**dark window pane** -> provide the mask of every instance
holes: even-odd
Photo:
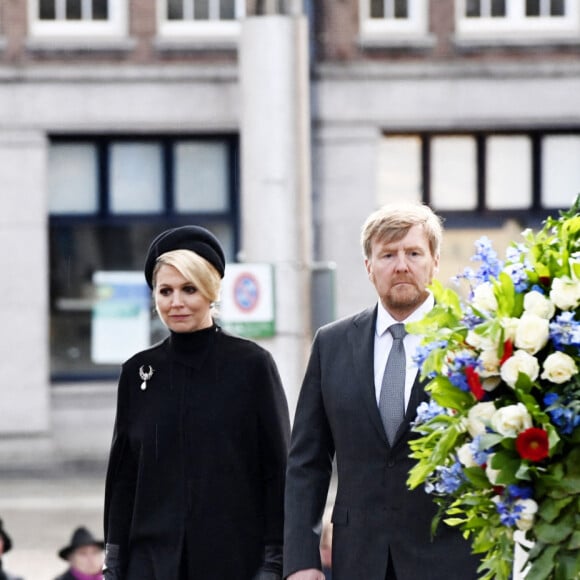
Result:
[[[82,16],[81,13],[81,0],[67,0],[66,5],[66,20],[80,20]]]
[[[108,20],[108,0],[93,0],[92,5],[92,14],[93,20]]]
[[[477,17],[481,16],[481,5],[480,0],[466,0],[465,17]]]
[[[395,18],[408,18],[408,1],[406,0],[396,0],[395,3]]]
[[[551,12],[551,16],[565,16],[565,4],[564,0],[551,0],[551,4],[550,8]]]
[[[42,20],[53,20],[56,18],[55,7],[55,0],[40,0],[39,5],[39,18]]]
[[[196,0],[194,8],[194,20],[209,20],[209,0]]]
[[[491,13],[491,17],[506,17],[506,11],[505,0],[492,0]]]
[[[182,0],[168,0],[167,9],[167,20],[182,20],[184,17]]]
[[[220,20],[235,20],[235,0],[220,0]]]
[[[529,17],[535,17],[540,16],[540,0],[526,0],[526,16]]]
[[[371,0],[370,13],[370,18],[384,18],[384,7],[383,0]]]

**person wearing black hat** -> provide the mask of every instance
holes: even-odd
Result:
[[[103,575],[102,571],[104,560],[104,541],[97,540],[86,527],[80,526],[74,530],[69,544],[59,550],[58,556],[69,563],[69,568],[62,574],[58,576],[55,580],[103,580]]]
[[[283,495],[290,428],[288,405],[275,362],[269,352],[252,341],[225,333],[213,319],[213,305],[218,299],[226,264],[222,245],[210,231],[197,226],[186,226],[165,231],[152,241],[145,262],[145,278],[152,291],[156,310],[170,335],[159,343],[135,355],[122,365],[118,388],[116,418],[105,489],[105,580],[280,580],[282,571]]]
[[[4,554],[11,550],[12,546],[12,541],[10,537],[3,526],[3,522],[0,518],[0,580],[23,580],[23,578],[13,575],[3,570],[2,558]]]

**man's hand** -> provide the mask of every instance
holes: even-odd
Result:
[[[325,576],[320,570],[314,569],[308,569],[306,570],[302,570],[292,574],[288,576],[286,580],[325,580]]]

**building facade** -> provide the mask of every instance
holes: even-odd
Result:
[[[9,458],[43,455],[47,457],[102,456],[110,438],[117,362],[94,361],[95,275],[111,271],[139,271],[149,239],[166,227],[194,222],[209,226],[223,241],[230,261],[269,262],[276,270],[277,336],[263,341],[279,362],[290,403],[294,407],[317,312],[339,317],[366,306],[375,299],[364,269],[359,242],[360,228],[366,216],[384,202],[401,197],[426,201],[444,216],[447,231],[440,277],[446,279],[468,265],[474,241],[485,233],[502,248],[525,228],[569,205],[580,188],[580,5],[574,0],[310,0],[301,2],[189,0],[0,0],[0,208],[0,263],[4,276],[0,372],[0,453]],[[327,294],[316,292],[316,273],[322,270],[334,281]],[[163,332],[153,320],[151,341]],[[73,435],[91,429],[85,438]]]

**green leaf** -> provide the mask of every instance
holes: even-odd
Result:
[[[559,546],[548,546],[542,553],[540,557],[531,562],[531,566],[526,575],[526,580],[545,580],[549,578],[552,573],[554,566],[554,559],[559,549]]]
[[[563,517],[559,518],[552,523],[539,520],[534,527],[534,531],[537,538],[540,541],[547,544],[560,544],[570,537],[575,528],[574,514],[570,513],[566,513]]]
[[[549,523],[553,522],[561,513],[563,509],[572,503],[574,499],[573,497],[567,497],[562,499],[557,499],[547,498],[541,502],[538,512],[538,516]]]
[[[579,578],[580,570],[579,554],[559,553],[557,560],[555,580],[574,580]]]
[[[568,543],[567,548],[570,550],[580,551],[580,530],[575,530],[572,534],[572,535]]]

